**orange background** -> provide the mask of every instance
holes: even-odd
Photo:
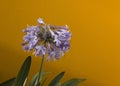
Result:
[[[26,56],[31,55],[30,53],[26,53],[22,50],[21,43],[23,42],[22,38],[24,34],[22,33],[22,29],[26,28],[26,24],[32,25],[36,25],[37,23],[37,18],[42,17],[46,23],[50,23],[56,25],[63,25],[67,24],[69,26],[72,33],[71,48],[69,52],[65,54],[64,58],[62,58],[58,61],[52,62],[45,62],[44,70],[46,71],[50,71],[54,73],[54,74],[48,77],[52,78],[57,74],[62,71],[66,71],[66,73],[62,81],[64,81],[74,77],[86,77],[87,81],[83,82],[78,86],[120,86],[120,1],[118,0],[1,0],[0,3],[0,82],[2,82],[14,76],[16,76],[19,69],[23,61],[25,60]],[[41,58],[35,58],[37,57],[32,56],[32,65],[31,70],[29,74],[29,78],[30,78],[38,71]]]

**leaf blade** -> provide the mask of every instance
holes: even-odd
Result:
[[[41,84],[41,86],[45,86],[44,85],[47,79],[45,78]]]
[[[62,86],[76,86],[80,83],[86,80],[87,79],[81,79],[73,78],[75,79],[71,79],[63,83]]]
[[[35,75],[31,80],[29,84],[29,86],[34,86],[35,85],[37,80],[39,76],[39,74],[37,72]]]
[[[27,78],[30,68],[31,64],[31,56],[28,56],[22,65],[16,79],[15,82],[14,86],[23,86],[24,83]]]
[[[56,86],[59,82],[62,77],[63,77],[65,72],[62,72],[56,76],[50,83],[48,86]]]
[[[37,84],[37,80],[39,76],[39,72],[38,74],[37,72],[31,80],[29,84],[29,86],[33,86]],[[42,78],[48,74],[52,73],[50,72],[43,72],[42,71],[40,80],[41,82]]]
[[[16,78],[12,78],[0,84],[0,86],[12,86],[15,81]]]

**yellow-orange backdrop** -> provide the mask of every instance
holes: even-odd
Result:
[[[118,0],[1,0],[0,3],[0,82],[2,82],[16,75],[22,63],[25,59],[26,56],[31,55],[30,53],[25,53],[22,49],[21,44],[23,35],[22,30],[22,29],[26,28],[26,24],[33,25],[37,24],[37,21],[36,21],[38,17],[42,17],[47,23],[50,23],[56,25],[63,25],[67,24],[69,26],[72,33],[71,49],[70,50],[65,56],[58,61],[54,62],[49,62],[45,63],[45,65],[44,70],[54,72],[54,74],[49,76],[51,78],[56,74],[57,74],[62,71],[66,71],[66,73],[63,79],[63,81],[70,79],[68,78],[79,77],[86,77],[88,80],[78,86],[120,86],[120,30],[120,1]],[[41,58],[35,58],[33,55],[32,61],[32,65],[30,73],[30,78],[38,71]]]

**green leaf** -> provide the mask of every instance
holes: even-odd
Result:
[[[44,85],[47,79],[45,78],[41,84],[41,86],[45,86]]]
[[[1,84],[0,85],[1,86],[12,86],[16,78],[12,78],[6,81]]]
[[[39,76],[39,73],[36,73],[35,75],[31,80],[29,84],[29,86],[35,86],[35,84],[38,84],[36,82]]]
[[[42,78],[48,74],[52,73],[50,72],[42,72],[41,75],[40,80],[41,82]]]
[[[39,73],[36,73],[35,75],[31,80],[29,84],[29,86],[33,86],[37,84],[37,80],[39,76]],[[52,72],[43,72],[42,71],[40,80],[42,80],[43,76],[44,76],[51,73]]]
[[[65,72],[62,72],[56,76],[50,83],[48,86],[56,86],[59,82],[62,77],[63,77]]]
[[[31,63],[31,56],[28,56],[24,62],[19,72],[15,81],[15,82],[14,86],[23,86],[23,84],[24,84],[26,80],[30,69]]]
[[[71,79],[63,83],[62,86],[76,86],[80,83],[86,80],[87,79],[78,79],[74,78],[76,79]]]
[[[61,86],[61,83],[60,82],[55,85],[57,86]]]
[[[34,86],[41,86],[39,81],[37,84],[37,85]]]

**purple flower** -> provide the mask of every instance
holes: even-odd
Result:
[[[36,50],[35,55],[38,56],[44,56],[46,53],[46,48],[43,46],[36,46],[35,49]]]
[[[27,51],[34,51],[35,56],[43,56],[47,55],[49,57],[46,59],[54,59],[54,58],[58,59],[62,56],[63,56],[65,52],[66,52],[70,49],[70,45],[71,33],[69,31],[68,26],[55,26],[48,24],[47,26],[41,18],[39,18],[38,21],[39,24],[35,26],[28,26],[27,29],[26,29],[22,31],[26,34],[25,35],[23,38],[24,42],[22,44],[24,50]]]

